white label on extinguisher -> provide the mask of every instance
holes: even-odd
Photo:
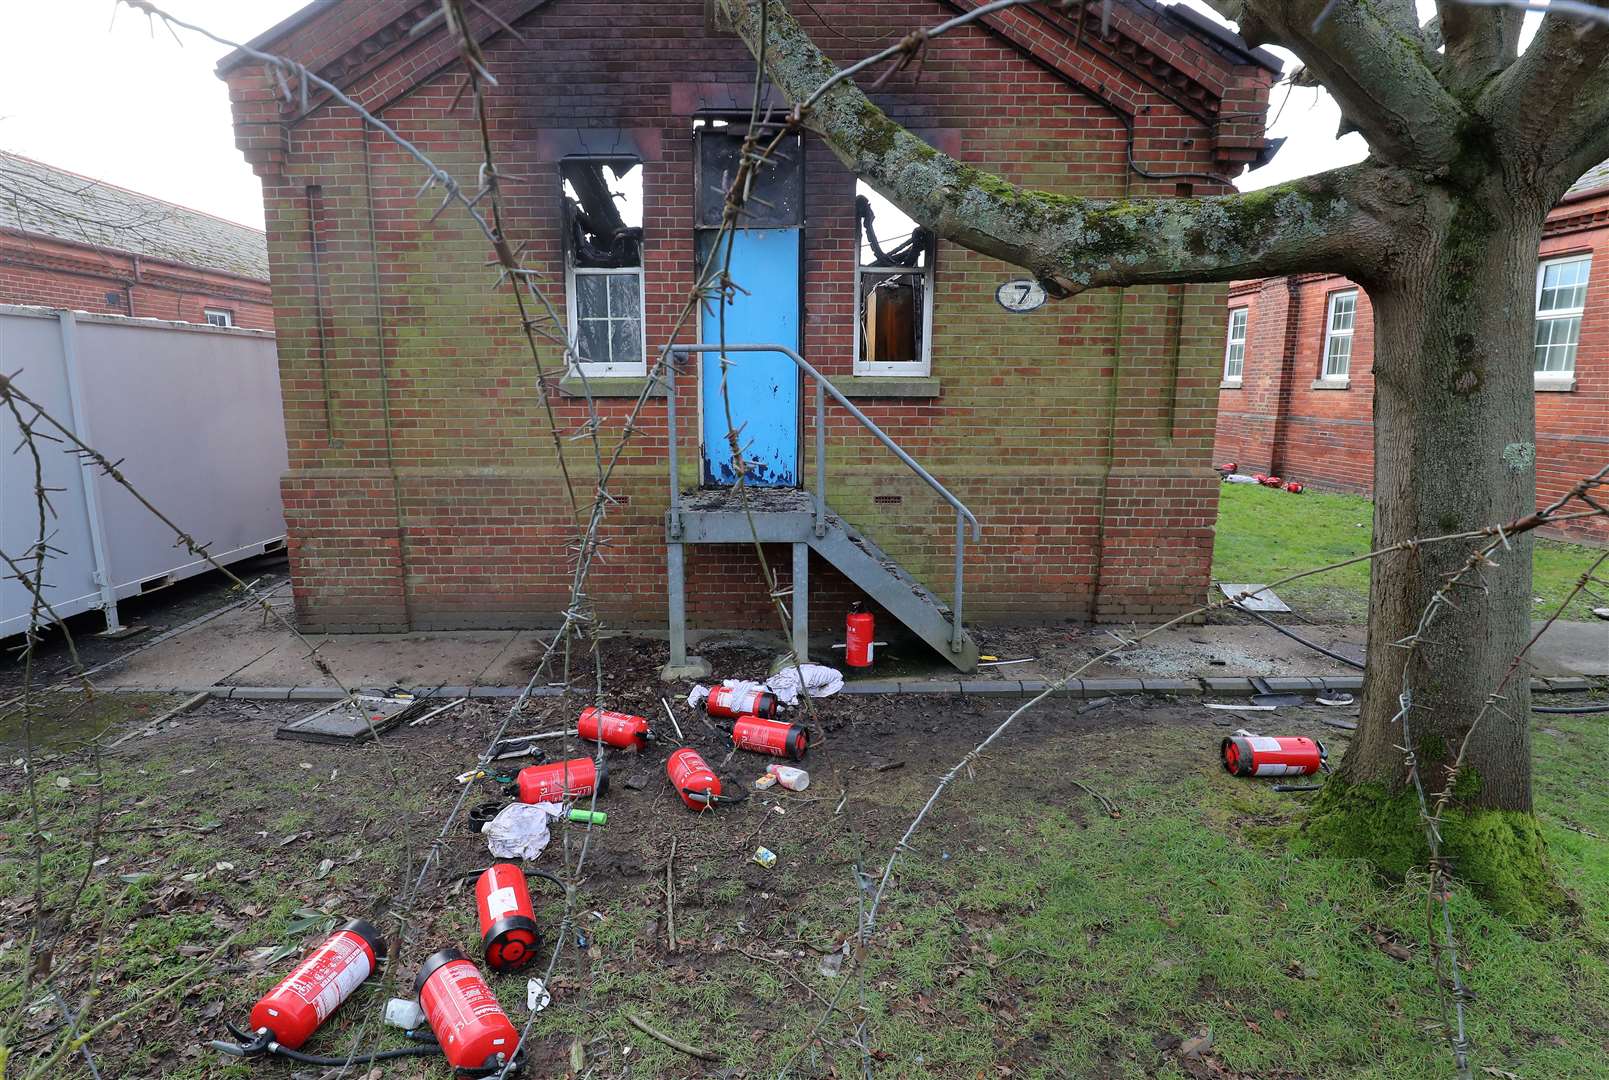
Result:
[[[1279,740],[1273,737],[1251,736],[1248,740],[1251,749],[1260,752],[1278,752],[1281,748]]]
[[[489,891],[487,898],[487,903],[489,919],[493,923],[518,907],[514,889],[511,885]]]
[[[1305,770],[1300,766],[1269,763],[1271,764],[1259,764],[1255,769],[1252,775],[1261,776],[1276,776],[1301,775],[1305,774]]]
[[[309,1000],[320,1024],[371,974],[371,963],[363,945],[352,934],[342,933],[321,949],[321,971],[307,982],[308,990],[322,983],[322,989]]]

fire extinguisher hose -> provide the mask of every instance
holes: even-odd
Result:
[[[225,1026],[241,1043],[231,1043],[221,1040],[212,1040],[208,1045],[214,1049],[233,1056],[246,1057],[264,1054],[283,1057],[300,1063],[330,1067],[364,1064],[407,1057],[435,1055],[442,1052],[434,1038],[411,1032],[410,1037],[420,1040],[420,1045],[353,1055],[349,1057],[328,1057],[306,1054],[283,1046],[266,1034],[254,1036],[226,1021]]]

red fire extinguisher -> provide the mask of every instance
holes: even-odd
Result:
[[[593,742],[601,741],[606,745],[617,748],[642,750],[654,737],[645,718],[590,706],[581,712],[577,725],[577,734],[583,740]]]
[[[289,975],[257,1002],[250,1013],[249,1026],[257,1035],[270,1037],[273,1041],[291,1050],[299,1049],[332,1012],[376,969],[386,953],[385,941],[375,927],[357,919],[340,928],[306,957]]]
[[[516,783],[508,788],[509,794],[516,794],[519,801],[526,803],[561,802],[565,799],[591,795],[595,788],[600,795],[608,790],[608,773],[607,762],[597,762],[587,756],[564,761],[526,767],[517,774]]]
[[[722,686],[717,686],[711,690],[705,701],[706,712],[712,717],[735,718],[746,716],[775,717],[779,702],[774,694],[758,690],[736,690]]]
[[[846,617],[846,665],[853,667],[867,667],[872,666],[875,641],[875,626],[874,615],[860,610],[857,603]]]
[[[731,735],[734,746],[741,749],[799,760],[805,757],[807,749],[807,734],[805,728],[799,725],[764,719],[757,716],[745,716],[737,719],[733,726]]]
[[[687,807],[694,810],[703,811],[717,804],[741,801],[741,797],[724,795],[722,782],[699,754],[691,748],[682,748],[671,754],[666,765],[668,776],[673,786]]]
[[[1327,756],[1321,742],[1305,737],[1270,737],[1247,734],[1236,734],[1222,739],[1221,751],[1225,770],[1235,776],[1282,776],[1315,774],[1325,766]]]
[[[535,960],[541,948],[542,941],[524,871],[514,863],[499,863],[491,866],[477,879],[476,894],[480,929],[486,963],[492,971],[505,972],[518,970]]]
[[[415,981],[415,990],[432,1030],[451,1066],[462,1070],[496,1068],[506,1064],[518,1045],[519,1037],[494,994],[472,962],[459,949],[449,948],[435,953],[425,961]]]

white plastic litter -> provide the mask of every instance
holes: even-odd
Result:
[[[555,803],[530,804],[515,802],[504,808],[482,828],[490,853],[497,858],[518,858],[534,860],[544,851],[550,841],[550,819],[563,815],[562,805]]]
[[[539,1012],[546,1008],[551,1002],[551,995],[541,978],[532,978],[528,980],[527,993],[527,1009],[533,1012]]]
[[[819,664],[805,663],[798,668],[786,667],[763,683],[748,680],[728,679],[722,681],[721,686],[736,691],[768,691],[776,696],[780,704],[791,707],[797,704],[799,695],[799,674],[803,674],[806,691],[810,697],[829,697],[842,689],[844,682],[842,674],[836,669]],[[710,694],[710,688],[698,684],[688,695],[687,702],[690,708],[699,708]]]
[[[424,1026],[425,1015],[418,1001],[400,998],[390,998],[387,1003],[384,1012],[385,1024],[405,1030],[416,1030]]]
[[[803,675],[805,692],[811,697],[818,698],[830,696],[840,691],[844,684],[843,676],[838,670],[824,665],[806,663],[797,668],[787,667],[770,677],[765,685],[778,699],[780,703],[790,706],[797,704],[799,693],[799,677]]]
[[[1226,483],[1247,484],[1255,484],[1260,483],[1252,476],[1238,473],[1223,476],[1222,481]]]

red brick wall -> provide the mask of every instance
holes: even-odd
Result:
[[[571,513],[554,459],[546,406],[566,433],[584,421],[583,403],[561,395],[542,403],[507,293],[492,293],[484,238],[454,209],[429,223],[435,199],[415,200],[422,173],[407,155],[330,106],[281,127],[272,84],[250,67],[229,73],[239,144],[263,176],[291,465],[284,491],[299,614],[323,628],[518,624],[550,619],[567,604]],[[1209,463],[1222,319],[1222,287],[1106,289],[1013,317],[994,303],[995,286],[1022,271],[947,244],[938,250],[933,356],[938,398],[862,398],[856,403],[977,512],[986,533],[968,552],[967,616],[1143,618],[1195,605],[1207,586],[1217,488]],[[494,74],[495,151],[506,176],[506,229],[563,313],[557,165],[578,128],[620,131],[645,162],[647,333],[651,350],[668,338],[692,281],[692,115],[697,108],[748,102],[754,63],[735,39],[706,34],[701,0],[613,5],[601,39],[597,6],[568,0],[540,5],[519,23],[527,45],[496,36],[486,47]],[[903,77],[877,96],[893,115],[959,155],[1034,185],[1074,195],[1176,194],[1175,181],[1144,182],[1125,167],[1125,131],[1109,110],[975,26],[930,44],[919,83]],[[830,503],[938,592],[948,597],[954,526],[947,509],[842,411],[828,410]],[[660,622],[664,613],[666,404],[651,399],[618,470],[591,596],[609,618]],[[834,378],[852,374],[854,177],[813,139],[807,146],[803,355]],[[472,188],[479,150],[453,71],[437,71],[451,55],[432,37],[413,52],[380,51],[347,88]],[[1120,89],[1137,107],[1137,156],[1152,170],[1206,171],[1215,167],[1209,129],[1162,94],[1104,59],[1084,59],[1112,93]],[[688,548],[690,616],[705,625],[772,625],[752,550],[730,546]],[[921,0],[872,4],[817,0],[820,13],[859,38],[937,22],[949,6]],[[362,35],[347,25],[300,29],[274,47],[330,65]],[[818,627],[834,622],[854,590],[819,563],[811,577]],[[678,403],[684,481],[696,479],[696,379],[683,378]],[[583,502],[590,502],[591,448],[583,440],[563,444]],[[631,400],[599,399],[606,451],[616,441]],[[1260,69],[1235,69],[1237,112],[1271,76]],[[860,50],[825,32],[817,40],[844,61]],[[774,565],[785,583],[792,564],[780,548]]]
[[[1302,275],[1233,284],[1228,305],[1249,307],[1248,344],[1242,386],[1220,389],[1214,457],[1217,462],[1235,461],[1245,472],[1262,471],[1322,487],[1359,492],[1371,491],[1373,470],[1372,377],[1373,327],[1367,296],[1360,290],[1349,385],[1344,389],[1314,388],[1321,371],[1327,296],[1336,290],[1357,287],[1339,276]],[[1551,214],[1540,253],[1544,258],[1580,254],[1594,256],[1572,390],[1536,392],[1537,504],[1553,502],[1576,481],[1609,463],[1609,192],[1562,205]],[[1599,520],[1559,530],[1585,540],[1609,540],[1609,526]]]
[[[120,253],[20,233],[0,232],[0,302],[67,308],[92,312],[205,323],[204,308],[231,310],[237,327],[274,330],[269,283],[192,267],[164,263]]]

